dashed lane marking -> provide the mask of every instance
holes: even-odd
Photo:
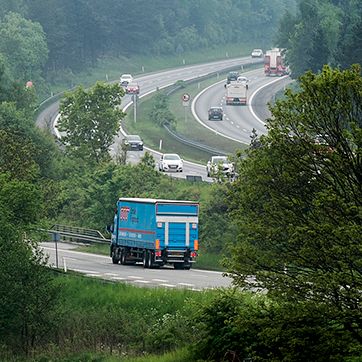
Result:
[[[128,278],[137,279],[143,279],[143,277],[135,276],[128,276]]]
[[[190,287],[194,287],[195,285],[194,284],[186,283],[177,283],[178,285]]]
[[[162,283],[158,285],[168,287],[172,288],[176,287],[176,285],[170,284]]]
[[[150,283],[150,281],[144,280],[136,280],[133,282],[138,283],[144,283],[145,284]]]
[[[72,269],[73,271],[81,273],[92,274],[99,274],[99,272],[87,270],[77,269]]]
[[[169,280],[157,279],[152,279],[152,281],[164,283],[167,283],[168,281]]]

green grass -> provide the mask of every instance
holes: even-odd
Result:
[[[109,244],[90,244],[88,245],[80,246],[75,249],[76,251],[85,252],[102,255],[106,255],[109,256],[110,254],[110,248]]]

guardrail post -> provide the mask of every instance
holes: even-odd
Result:
[[[58,249],[57,245],[59,240],[60,240],[60,234],[56,232],[53,232],[52,234],[52,238],[55,243],[56,257],[56,267],[58,270]]]

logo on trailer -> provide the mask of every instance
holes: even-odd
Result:
[[[120,212],[120,220],[127,221],[128,219],[128,215],[130,211],[130,208],[128,207],[121,207]]]

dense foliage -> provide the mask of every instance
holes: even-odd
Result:
[[[19,53],[15,66],[24,64],[35,69],[46,61],[49,49],[49,56],[46,68],[49,75],[62,69],[79,70],[96,63],[99,58],[105,56],[126,57],[132,54],[163,55],[181,54],[186,51],[209,47],[216,47],[220,44],[244,42],[250,44],[257,44],[264,47],[269,46],[279,19],[286,8],[294,12],[295,0],[245,0],[231,1],[209,0],[188,0],[184,1],[144,0],[130,2],[126,0],[50,0],[22,0],[16,1],[0,0],[0,34],[7,33],[8,37],[0,37],[0,52],[10,59],[13,51],[22,52],[29,48],[29,56]],[[19,74],[13,73],[14,77],[28,80],[29,74],[22,72]],[[19,44],[22,48],[5,48],[9,38],[13,45]],[[47,36],[45,48],[41,28]],[[37,47],[32,47],[33,42],[38,42]],[[36,74],[31,74],[33,80]],[[15,22],[19,25],[14,28]]]
[[[277,45],[283,48],[287,48],[287,59],[292,70],[293,77],[297,78],[306,71],[310,70],[314,72],[321,71],[324,64],[328,64],[334,66],[340,66],[345,68],[353,64],[362,62],[362,5],[361,1],[351,0],[340,1],[320,0],[300,0],[297,14],[286,13],[281,20],[277,37]]]
[[[251,150],[247,159],[240,161],[239,178],[233,185],[230,196],[235,220],[238,225],[237,243],[232,249],[232,257],[228,261],[229,269],[237,286],[268,290],[268,295],[277,300],[294,304],[309,303],[324,311],[324,318],[332,320],[350,338],[358,345],[362,342],[362,311],[360,303],[360,293],[362,286],[361,261],[362,229],[362,173],[361,152],[362,100],[361,96],[362,80],[360,68],[356,66],[345,71],[333,70],[326,66],[320,75],[308,73],[301,78],[301,93],[287,92],[287,99],[279,102],[272,108],[273,118],[268,121],[268,135],[261,137],[259,146]]]

